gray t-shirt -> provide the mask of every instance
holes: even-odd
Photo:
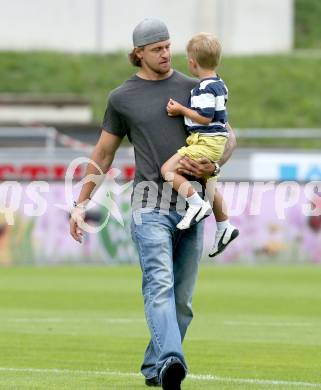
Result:
[[[176,200],[177,194],[163,179],[161,175],[161,167],[164,162],[177,152],[180,147],[185,145],[187,135],[183,117],[168,117],[166,109],[167,103],[171,97],[187,107],[191,89],[197,84],[197,80],[188,77],[181,73],[174,71],[170,77],[164,80],[145,80],[135,75],[126,81],[119,87],[111,92],[103,122],[103,129],[112,134],[122,137],[126,135],[134,147],[135,154],[136,170],[132,200],[132,205],[134,210],[144,207],[153,208],[159,208],[163,210],[174,209],[180,212],[185,209],[185,201],[180,197]]]

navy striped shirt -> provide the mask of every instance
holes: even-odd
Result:
[[[192,89],[189,104],[189,108],[193,109],[203,116],[213,120],[207,125],[203,125],[193,121],[189,118],[185,117],[185,123],[189,132],[198,132],[208,136],[221,135],[228,136],[228,132],[226,128],[227,116],[226,104],[228,97],[228,90],[223,80],[219,76],[202,79],[199,84],[199,85]]]

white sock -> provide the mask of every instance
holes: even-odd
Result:
[[[220,231],[224,230],[228,227],[230,223],[229,224],[229,219],[226,220],[221,222],[217,222],[217,230]]]
[[[197,192],[196,192],[191,196],[186,198],[186,200],[190,206],[202,206],[203,204],[203,199],[199,196]]]

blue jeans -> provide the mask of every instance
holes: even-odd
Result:
[[[139,218],[135,218],[135,211],[132,223],[132,237],[137,247],[143,276],[142,289],[144,300],[145,313],[151,336],[151,339],[147,347],[141,370],[146,378],[159,377],[163,365],[171,358],[179,359],[187,372],[187,366],[183,355],[182,344],[187,328],[193,318],[192,305],[192,297],[198,270],[198,266],[203,246],[203,221],[182,232],[175,227],[182,217],[174,211],[170,211],[168,216],[156,210],[150,210],[147,214],[145,209],[144,213],[139,213]],[[136,220],[141,218],[141,222]]]

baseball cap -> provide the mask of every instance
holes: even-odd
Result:
[[[146,18],[140,22],[135,28],[133,32],[133,43],[134,47],[139,47],[158,42],[168,40],[169,38],[169,33],[167,27],[164,22],[158,19],[154,18]]]

